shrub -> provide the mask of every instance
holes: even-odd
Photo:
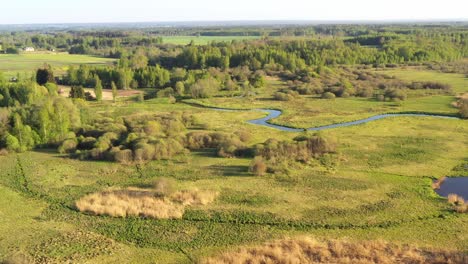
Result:
[[[394,101],[399,101],[397,100],[404,101],[406,98],[406,93],[402,90],[401,89],[389,88],[384,91],[384,95],[385,99],[391,100]]]
[[[465,202],[463,198],[462,197],[455,194],[449,194],[448,197],[448,202],[453,205],[464,205]]]
[[[461,98],[459,102],[459,109],[460,115],[464,118],[468,118],[468,98]]]
[[[78,145],[76,138],[72,139],[67,139],[60,145],[58,149],[59,153],[63,154],[68,153],[70,154],[75,152]]]
[[[8,150],[3,148],[1,149],[0,150],[0,156],[4,156],[8,155]]]
[[[157,92],[157,97],[160,98],[167,98],[174,95],[174,90],[170,87],[162,89]]]
[[[323,137],[318,134],[314,135],[307,135],[296,137],[294,141],[278,141],[274,139],[269,139],[264,143],[256,146],[255,151],[256,155],[261,156],[267,161],[277,162],[280,161],[298,161],[305,162],[312,158],[316,158],[328,153],[332,153],[336,152],[336,142],[332,139]]]
[[[6,146],[8,151],[19,152],[21,151],[21,147],[18,139],[14,136],[10,134],[8,134],[5,140],[6,142]]]
[[[364,97],[368,98],[373,96],[374,90],[370,87],[360,87],[356,89],[356,95],[360,97]]]
[[[288,91],[286,92],[277,92],[274,94],[274,98],[275,100],[284,101],[290,101],[295,99],[299,97],[299,93],[295,91]]]
[[[322,99],[335,99],[336,97],[337,96],[333,93],[329,92],[326,92],[322,94]]]
[[[133,160],[133,155],[132,150],[128,149],[124,149],[115,153],[114,157],[115,161],[120,162],[118,163],[128,164],[132,162]]]
[[[86,97],[85,92],[82,86],[72,86],[70,92],[69,96],[70,98],[79,99],[86,99]]]
[[[143,162],[153,160],[153,159],[155,155],[155,150],[154,146],[146,143],[140,143],[142,144],[137,144],[137,145],[134,151],[134,160],[138,162]]]
[[[199,80],[189,88],[192,98],[207,98],[212,96],[216,92],[219,90],[220,86],[219,82],[215,79],[211,77],[206,79],[201,79]]]
[[[97,140],[95,138],[91,137],[83,137],[79,138],[78,148],[84,150],[89,150],[93,148],[96,143]]]
[[[265,174],[267,171],[267,166],[262,157],[256,156],[252,162],[251,162],[249,170],[251,172],[255,175],[257,176],[261,176]]]
[[[468,204],[465,204],[465,200],[462,197],[455,194],[449,194],[448,197],[448,201],[452,206],[453,204],[453,209],[458,213],[467,213],[468,211]]]

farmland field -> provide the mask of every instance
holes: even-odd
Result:
[[[63,72],[71,65],[89,64],[90,65],[107,65],[112,64],[114,60],[112,59],[103,58],[85,55],[74,55],[66,53],[33,53],[29,54],[24,54],[15,55],[5,54],[0,54],[0,70],[8,76],[14,76],[18,73],[31,73],[41,66],[45,63],[49,64],[56,69],[58,73]]]
[[[239,40],[237,41],[246,40],[253,40],[258,39],[261,37],[251,36],[163,36],[163,43],[173,44],[178,45],[185,45],[190,44],[192,40],[196,45],[203,45],[207,44],[211,42],[230,42],[234,40]]]

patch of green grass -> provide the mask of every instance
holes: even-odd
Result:
[[[190,44],[192,40],[196,45],[203,45],[207,44],[211,42],[230,42],[234,40],[240,41],[245,40],[251,40],[260,39],[260,37],[254,36],[163,36],[163,43],[173,44],[178,45],[185,45]]]
[[[468,79],[465,75],[461,74],[449,73],[444,73],[435,71],[425,70],[420,70],[413,68],[405,68],[403,69],[390,70],[386,70],[383,72],[389,75],[394,76],[400,79],[408,81],[427,81],[438,82],[450,85],[455,93],[461,93],[468,92]]]
[[[66,53],[33,53],[29,54],[21,54],[17,55],[5,54],[0,54],[0,71],[5,73],[8,78],[14,76],[18,73],[24,74],[25,73],[30,73],[41,67],[46,63],[51,65],[56,73],[57,74],[63,74],[69,65],[91,64],[92,65],[107,65],[111,64],[116,60],[112,59],[104,58],[86,55],[74,55]]]

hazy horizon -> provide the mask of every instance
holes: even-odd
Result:
[[[401,22],[435,22],[468,21],[468,2],[461,0],[447,0],[443,2],[431,0],[427,1],[418,0],[414,1],[398,0],[358,0],[352,1],[338,0],[318,1],[297,0],[281,1],[268,1],[264,0],[252,1],[247,0],[227,1],[201,0],[197,1],[175,0],[171,2],[161,1],[139,0],[128,1],[124,0],[104,0],[100,1],[82,0],[77,5],[70,1],[50,0],[44,0],[39,2],[31,0],[18,0],[2,4],[2,9],[7,10],[0,19],[1,25],[57,24],[84,24],[123,23],[161,23],[240,22],[274,22],[283,21],[306,22]]]

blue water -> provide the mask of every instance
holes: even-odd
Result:
[[[407,116],[416,117],[430,117],[450,119],[459,119],[456,117],[442,116],[438,115],[418,114],[384,114],[373,116],[368,118],[355,121],[333,124],[325,126],[315,127],[304,129],[292,128],[284,126],[271,124],[267,121],[269,121],[280,116],[282,112],[278,110],[266,109],[255,109],[254,111],[268,112],[268,116],[258,119],[248,121],[248,123],[269,127],[277,129],[284,131],[293,132],[299,132],[307,130],[312,131],[318,131],[336,128],[352,126],[362,124],[381,119],[393,117]],[[219,110],[229,110],[227,109],[216,109]]]
[[[456,194],[462,197],[466,200],[468,200],[468,177],[449,177],[441,184],[440,189],[436,190],[437,193],[442,196],[446,197],[450,194]]]

